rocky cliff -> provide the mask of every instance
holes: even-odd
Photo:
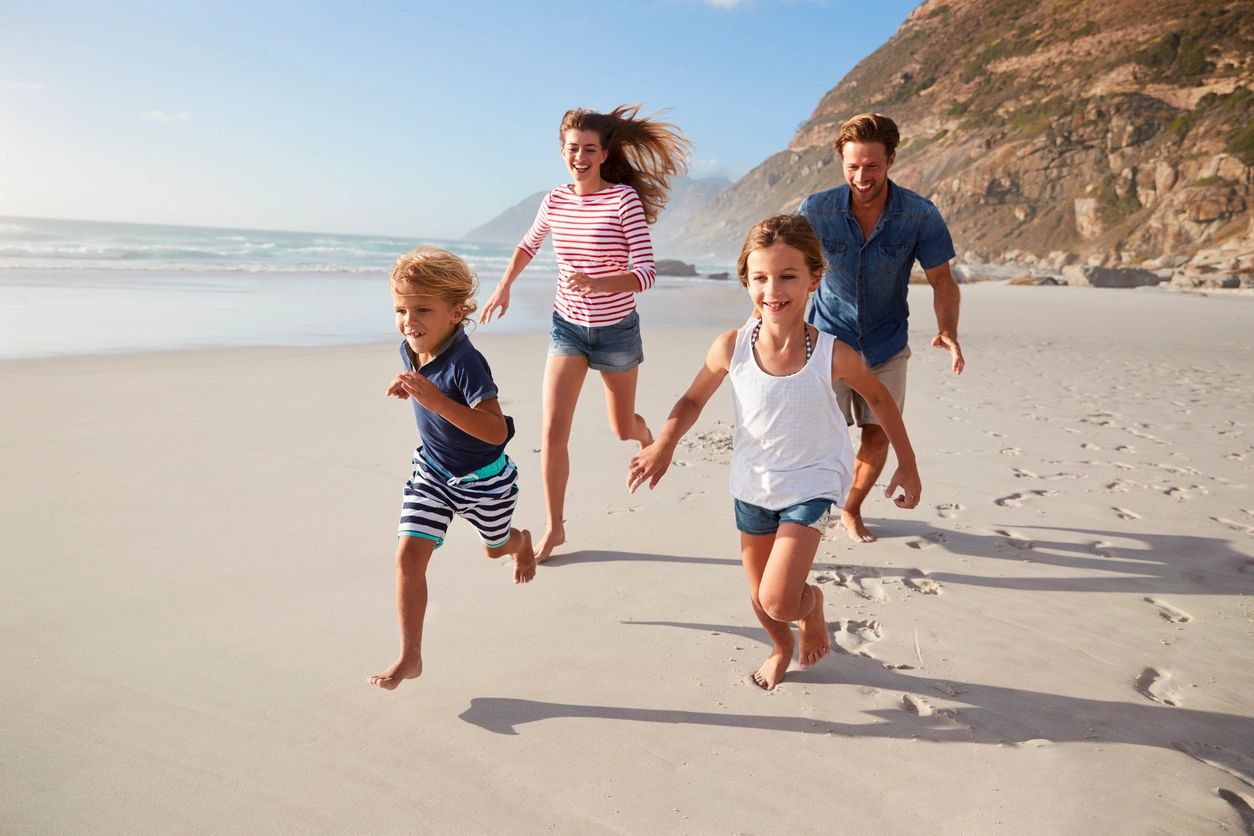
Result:
[[[933,199],[949,222],[961,261],[1061,267],[1070,264],[1175,268],[1191,275],[1221,274],[1254,283],[1254,225],[1250,170],[1254,158],[1254,5],[1245,0],[1163,0],[1150,4],[1128,0],[927,0],[911,14],[893,37],[826,94],[786,149],[776,153],[723,193],[675,235],[685,251],[734,255],[748,226],[768,214],[794,210],[806,194],[844,182],[830,143],[843,120],[868,109],[892,115],[903,131],[892,179]]]

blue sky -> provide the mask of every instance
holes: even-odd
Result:
[[[642,102],[647,113],[665,108],[694,143],[694,174],[725,173],[735,179],[785,145],[822,96],[854,65],[892,35],[916,0],[749,0],[656,0],[572,3],[481,2],[344,4],[233,2],[116,3],[0,0],[0,214],[215,226],[456,237],[529,194],[564,181],[555,130],[564,110],[575,105],[605,110],[620,103]]]

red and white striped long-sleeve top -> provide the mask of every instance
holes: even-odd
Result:
[[[620,321],[636,309],[635,294],[631,292],[595,293],[585,296],[567,291],[564,279],[575,272],[597,277],[630,272],[635,274],[641,292],[653,286],[656,276],[652,246],[641,202],[635,190],[625,184],[617,184],[589,195],[577,195],[569,184],[550,191],[542,200],[533,225],[518,246],[534,257],[547,233],[552,232],[554,250],[559,266],[555,310],[570,322],[586,326],[608,326]]]

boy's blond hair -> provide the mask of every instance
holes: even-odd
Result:
[[[459,256],[437,247],[420,246],[400,256],[393,266],[390,277],[390,287],[394,294],[426,294],[436,296],[455,306],[460,305],[465,315],[463,324],[469,320],[469,316],[477,307],[476,295],[478,288],[477,276]]]

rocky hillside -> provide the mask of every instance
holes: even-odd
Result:
[[[676,232],[707,206],[722,191],[732,184],[727,178],[718,176],[701,178],[678,177],[672,184],[670,197],[651,232],[657,251],[664,252],[671,246]],[[530,227],[545,192],[537,192],[512,206],[484,224],[463,235],[464,240],[487,243],[516,244]]]
[[[1254,281],[1254,219],[1250,169],[1254,158],[1254,5],[1245,0],[1162,0],[1149,4],[1124,0],[927,0],[911,14],[895,35],[826,94],[790,144],[745,176],[678,232],[685,251],[734,254],[747,227],[768,214],[794,210],[806,194],[844,182],[830,143],[843,120],[869,109],[890,114],[903,129],[893,179],[933,199],[950,223],[960,261],[1061,267],[1068,264],[1175,267],[1196,275],[1215,273]]]

